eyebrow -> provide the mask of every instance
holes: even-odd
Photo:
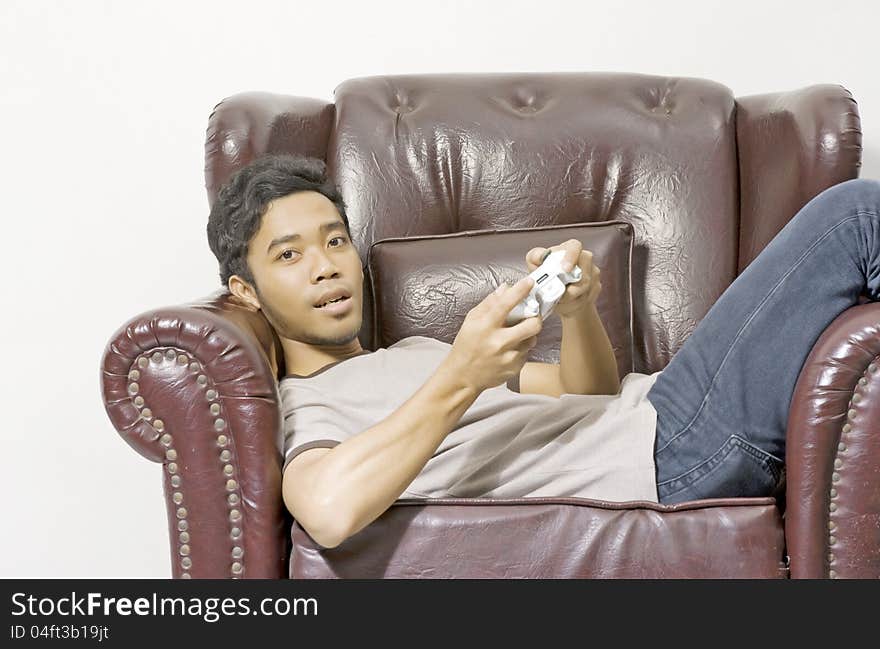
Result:
[[[302,235],[293,233],[294,234],[288,234],[272,240],[267,249],[267,253],[271,252],[272,248],[278,245],[300,239]],[[345,231],[344,223],[340,221],[333,221],[320,225],[319,230],[321,234],[325,234],[337,230]]]

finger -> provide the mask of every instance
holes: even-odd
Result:
[[[532,249],[527,253],[526,260],[527,262],[536,268],[541,265],[546,257],[551,251],[549,248],[537,247]]]
[[[523,345],[525,349],[530,350],[534,348],[537,343],[538,337],[539,336],[535,335],[523,341]]]
[[[512,285],[502,284],[496,289],[495,294],[497,308],[505,314],[511,310],[514,306],[528,295],[534,281],[530,276],[526,275]]]
[[[562,263],[562,267],[565,272],[570,272],[580,261],[582,249],[582,245],[580,241],[575,239],[572,239],[563,244],[563,246],[565,253]]]
[[[540,316],[531,316],[512,326],[506,328],[510,340],[518,344],[519,342],[538,335],[541,331],[543,326],[543,321]]]

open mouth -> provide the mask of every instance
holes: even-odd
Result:
[[[316,308],[325,308],[329,306],[334,304],[338,304],[346,301],[351,299],[348,297],[343,296],[338,298],[337,298],[316,306]]]

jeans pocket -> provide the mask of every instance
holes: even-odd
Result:
[[[774,495],[784,470],[783,460],[755,446],[740,436],[732,434],[714,454],[675,478],[658,483],[658,498],[661,503],[668,504],[706,498],[765,497]]]

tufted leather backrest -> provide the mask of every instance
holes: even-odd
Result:
[[[755,255],[807,200],[827,186],[856,175],[859,157],[858,116],[848,92],[839,85],[812,86],[810,92],[779,94],[788,100],[774,105],[775,95],[749,97],[740,105],[726,86],[702,79],[605,72],[395,75],[351,79],[336,87],[333,103],[261,93],[239,94],[219,104],[210,118],[206,148],[206,181],[210,201],[231,172],[264,152],[286,151],[324,157],[346,201],[353,239],[365,264],[371,243],[389,237],[451,233],[474,229],[541,226],[618,219],[632,223],[635,235],[632,265],[635,370],[648,373],[663,368],[722,292]],[[372,302],[366,308],[362,345],[372,349]],[[796,128],[801,112],[808,112],[815,132],[802,136]],[[738,105],[749,111],[738,125]]]

